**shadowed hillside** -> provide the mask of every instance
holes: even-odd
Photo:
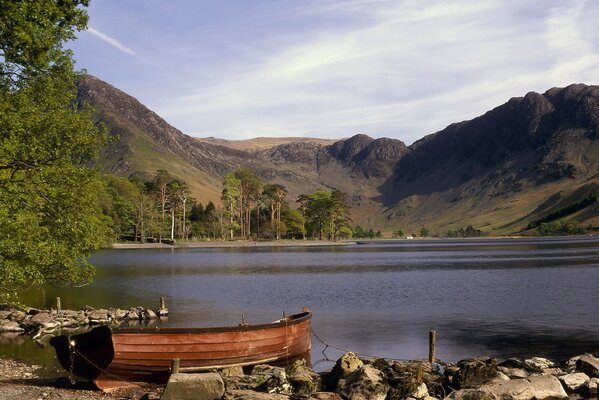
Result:
[[[196,198],[201,201],[219,200],[224,173],[246,167],[266,182],[284,184],[290,192],[288,200],[294,201],[298,195],[323,188],[338,189],[348,193],[353,207],[352,215],[355,222],[391,231],[401,228],[408,232],[418,232],[424,226],[433,234],[470,225],[492,234],[520,232],[540,221],[548,221],[557,218],[575,219],[582,223],[594,223],[596,204],[590,200],[599,186],[599,87],[579,84],[549,90],[542,95],[532,92],[523,97],[515,98],[475,119],[453,124],[408,146],[399,140],[385,138],[375,139],[361,133],[341,140],[301,138],[262,138],[234,141],[212,138],[192,138],[177,130],[134,98],[91,75],[79,82],[79,100],[94,106],[96,119],[104,124],[112,140],[104,150],[100,164],[105,171],[125,176],[138,175],[150,176],[161,167],[190,185]]]

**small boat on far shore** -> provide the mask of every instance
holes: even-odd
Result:
[[[251,366],[265,363],[279,364],[302,358],[309,360],[311,345],[311,312],[305,308],[303,312],[286,316],[280,320],[268,324],[252,325],[242,324],[238,326],[206,328],[166,328],[144,329],[117,328],[106,326],[95,328],[88,332],[72,336],[64,335],[52,338],[50,344],[55,348],[58,360],[64,369],[77,376],[92,380],[98,388],[105,390],[122,386],[128,381],[166,381],[171,371],[172,361],[178,358],[181,372],[198,372],[237,366]]]

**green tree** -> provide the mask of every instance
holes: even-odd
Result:
[[[98,131],[84,107],[80,109],[76,99],[77,92],[71,52],[63,48],[64,42],[75,38],[75,32],[85,28],[87,22],[86,1],[59,1],[43,0],[21,1],[0,0],[0,113],[0,287],[5,290],[13,290],[35,284],[81,285],[91,281],[95,270],[86,260],[90,252],[110,240],[110,222],[99,207],[95,192],[102,188],[95,173],[85,166],[95,157],[100,144]]]
[[[232,173],[227,173],[224,178],[223,185],[224,187],[221,194],[221,200],[224,208],[223,212],[228,221],[227,231],[228,229],[230,239],[234,238],[234,232],[239,226],[235,221],[235,209],[241,197],[241,181]]]
[[[423,237],[427,237],[429,236],[429,232],[427,228],[423,227],[420,231],[420,236]]]

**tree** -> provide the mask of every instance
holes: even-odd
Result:
[[[429,236],[429,232],[427,228],[423,227],[420,231],[420,236],[423,237],[427,237]]]
[[[324,190],[319,190],[305,197],[299,196],[304,203],[300,205],[303,210],[308,228],[313,234],[317,230],[319,239],[322,240],[323,234],[328,233],[329,237],[334,240],[340,228],[347,225],[350,220],[349,215],[349,206],[347,203],[347,194],[336,190],[332,192]]]
[[[224,210],[223,211],[228,220],[228,227],[230,239],[233,239],[234,235],[234,231],[239,227],[235,222],[235,208],[240,199],[241,181],[232,173],[225,174],[223,185],[224,187],[221,194],[221,198]]]
[[[263,194],[267,199],[269,203],[271,212],[271,227],[276,233],[276,239],[279,240],[281,231],[281,209],[285,202],[284,200],[288,193],[288,191],[283,185],[277,184],[269,184],[264,187]]]
[[[241,236],[248,239],[251,235],[251,211],[260,194],[260,189],[262,184],[258,178],[247,169],[241,169],[234,172],[234,176],[240,181],[240,197],[239,205]]]
[[[95,270],[86,260],[91,251],[110,241],[110,222],[99,207],[95,192],[102,187],[95,172],[86,167],[97,154],[101,136],[91,120],[89,111],[77,103],[75,81],[78,75],[74,72],[71,52],[63,48],[64,42],[75,38],[75,32],[86,27],[87,15],[83,6],[87,6],[87,0],[59,1],[44,0],[30,1],[0,0],[0,128],[0,287],[5,290],[13,290],[35,284],[81,285],[91,281]]]

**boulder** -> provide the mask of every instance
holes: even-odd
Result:
[[[599,393],[599,378],[592,378],[587,382],[587,386],[588,394],[591,396],[597,397]]]
[[[92,310],[94,311],[90,311],[87,315],[90,324],[104,324],[109,322],[108,311],[106,310]]]
[[[0,320],[0,333],[9,332],[23,332],[24,330],[19,324],[17,321],[7,320]]]
[[[307,397],[313,393],[322,390],[322,380],[320,375],[308,367],[305,360],[301,359],[302,360],[297,360],[290,365],[286,370],[287,377],[292,387],[293,394],[297,396]]]
[[[457,400],[498,400],[498,397],[493,394],[477,389],[462,389],[460,390],[454,391],[447,396],[446,399]]]
[[[253,368],[251,376],[256,384],[254,390],[261,392],[284,394],[292,394],[292,387],[287,378],[286,372],[283,368],[266,365],[258,365]]]
[[[457,365],[459,369],[453,378],[453,382],[456,387],[460,389],[467,388],[475,388],[496,378],[498,374],[498,367],[495,359],[468,359],[460,361]]]
[[[350,400],[385,400],[390,386],[384,381],[382,372],[369,365],[365,365],[358,369],[346,377],[339,380],[337,392],[344,398]]]
[[[8,319],[11,314],[11,311],[9,310],[0,310],[0,320],[7,319]]]
[[[524,360],[524,365],[526,369],[532,372],[540,373],[544,370],[550,368],[555,367],[555,363],[545,358],[537,357],[532,357],[534,358]]]
[[[522,379],[527,378],[530,374],[529,372],[524,369],[520,368],[511,368],[500,366],[499,371],[503,373],[511,379]]]
[[[573,393],[583,391],[587,382],[590,380],[589,376],[583,373],[572,373],[566,375],[560,376],[559,379],[562,383],[568,393]]]
[[[362,367],[364,364],[357,356],[357,355],[351,352],[348,352],[338,359],[335,365],[332,369],[328,376],[326,386],[331,390],[335,390],[337,386],[339,380],[345,378]]]
[[[41,325],[47,323],[53,322],[54,318],[48,313],[44,312],[41,312],[34,314],[29,321],[31,323]]]
[[[153,310],[149,309],[145,309],[143,313],[142,319],[148,320],[152,320],[157,318],[157,317],[156,313]]]
[[[20,322],[24,320],[26,316],[26,313],[22,311],[18,310],[14,310],[10,313],[9,318],[10,320]]]
[[[568,396],[560,382],[558,378],[554,376],[545,375],[541,376],[532,376],[528,378],[528,380],[532,386],[535,394],[534,398],[538,400],[550,400],[567,399]]]
[[[289,396],[281,394],[267,393],[256,392],[251,390],[232,390],[228,392],[224,398],[228,400],[289,400],[290,398]]]
[[[589,377],[599,378],[599,359],[598,359],[591,355],[582,355],[576,362],[576,369],[580,372],[586,373]]]
[[[133,309],[129,309],[126,314],[125,319],[130,320],[138,320],[140,319],[140,315],[137,310]]]
[[[495,381],[481,386],[479,389],[495,396],[499,399],[524,400],[531,400],[535,398],[535,390],[532,384],[528,380],[522,379],[515,379],[508,381]]]
[[[332,392],[316,392],[311,395],[308,399],[309,400],[342,400],[341,396],[339,394]]]
[[[241,366],[231,367],[222,369],[219,371],[222,377],[245,376],[244,375],[243,369]]]
[[[211,373],[191,374],[177,373],[171,375],[160,400],[217,400],[223,397],[225,390],[223,381],[218,373]]]

